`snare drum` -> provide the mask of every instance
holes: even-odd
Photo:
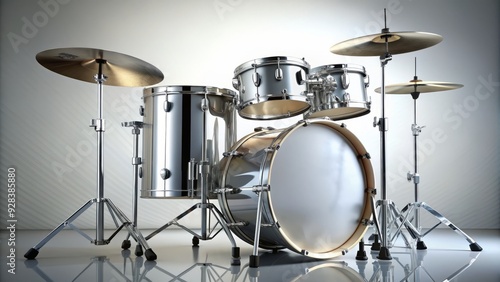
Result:
[[[238,105],[238,111],[240,116],[247,119],[264,120],[269,120],[289,117],[301,114],[306,111],[309,107],[306,96],[307,86],[305,82],[309,68],[309,64],[303,59],[299,59],[288,57],[268,57],[266,58],[256,59],[245,63],[236,68],[234,72],[233,85],[239,92]]]
[[[252,133],[239,140],[221,161],[221,177],[219,181],[219,202],[222,211],[232,225],[232,230],[236,235],[249,244],[253,244],[256,227],[256,211],[258,204],[258,195],[254,191],[254,187],[268,187],[268,191],[262,191],[262,226],[260,233],[259,247],[270,249],[287,248],[298,253],[317,258],[331,258],[339,255],[356,245],[367,230],[366,222],[371,218],[370,188],[374,188],[374,178],[369,156],[358,139],[345,128],[329,120],[319,119],[300,122],[286,129],[261,131]]]
[[[203,160],[202,147],[205,146],[206,157],[211,171],[208,181],[207,193],[210,198],[216,198],[216,195],[211,193],[213,189],[213,180],[218,176],[214,168],[222,157],[222,153],[228,150],[236,141],[236,113],[234,104],[235,92],[231,90],[205,86],[160,86],[162,87],[145,88],[143,95],[144,105],[141,109],[143,117],[143,153],[141,198],[200,198],[201,181],[197,181],[198,177],[197,164]],[[201,106],[206,106],[205,110]]]
[[[357,117],[370,113],[370,102],[367,96],[366,89],[369,84],[369,78],[363,66],[340,64],[334,64],[332,65],[325,65],[311,69],[308,79],[308,90],[310,94],[310,109],[304,114],[304,118],[309,118],[328,117],[333,120],[339,120]]]

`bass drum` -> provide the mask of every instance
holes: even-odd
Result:
[[[235,144],[230,152],[226,153],[220,164],[222,170],[219,182],[219,202],[221,209],[238,237],[250,244],[254,244],[258,198],[255,187],[268,187],[268,191],[262,192],[262,226],[260,233],[259,248],[274,249],[286,248],[311,257],[325,259],[341,255],[357,244],[367,230],[367,223],[371,216],[370,190],[374,187],[374,177],[368,154],[359,140],[347,129],[329,120],[302,120],[297,124],[285,129],[254,132],[244,137]]]

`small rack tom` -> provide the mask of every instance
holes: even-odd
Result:
[[[234,72],[233,85],[239,92],[238,111],[240,116],[247,119],[264,120],[268,120],[284,118],[299,115],[306,111],[310,106],[305,95],[307,90],[306,80],[309,69],[309,65],[304,59],[300,59],[281,56],[283,57],[269,57],[251,60],[237,67]]]
[[[336,64],[320,66],[312,69],[308,76],[308,88],[311,107],[304,115],[304,118],[313,118],[328,117],[333,120],[339,120],[357,117],[370,113],[370,102],[367,96],[366,89],[369,84],[369,78],[363,66],[356,65]]]

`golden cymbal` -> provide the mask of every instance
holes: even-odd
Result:
[[[37,54],[36,59],[41,65],[50,70],[62,75],[82,81],[94,83],[96,82],[94,77],[99,73],[99,65],[101,65],[102,73],[106,78],[104,84],[114,86],[118,86],[135,87],[151,85],[162,81],[164,77],[161,71],[152,65],[134,57],[110,51],[90,48],[59,48],[44,51]]]
[[[382,33],[369,35],[347,40],[334,45],[330,48],[330,52],[340,55],[357,56],[380,56],[386,53],[386,40],[388,43],[388,52],[391,54],[400,54],[418,50],[430,47],[442,41],[442,36],[433,33],[408,31],[402,32],[391,32],[387,31]]]
[[[385,93],[390,94],[410,94],[414,92],[423,93],[435,92],[442,91],[452,90],[457,89],[463,87],[463,85],[454,83],[443,82],[431,81],[413,80],[407,83],[402,83],[385,86]],[[380,87],[374,90],[376,91],[374,92],[381,93],[381,89]]]

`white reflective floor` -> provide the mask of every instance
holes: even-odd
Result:
[[[26,260],[22,255],[47,235],[49,231],[27,231],[17,230],[15,234],[16,249],[15,274],[9,273],[7,241],[9,234],[3,230],[1,244],[2,252],[0,272],[0,281],[193,281],[347,281],[500,281],[500,230],[463,230],[484,249],[480,252],[470,252],[468,241],[450,229],[441,228],[432,231],[423,238],[428,248],[424,251],[416,251],[406,247],[400,238],[390,250],[392,261],[381,261],[376,258],[378,251],[370,252],[370,246],[365,247],[369,259],[365,261],[356,261],[357,248],[352,249],[344,256],[324,261],[316,260],[285,250],[276,253],[260,250],[260,268],[248,268],[249,256],[252,252],[252,247],[236,238],[237,243],[241,250],[241,266],[231,266],[231,244],[223,231],[211,240],[201,241],[199,247],[191,247],[191,235],[185,231],[177,229],[166,229],[147,241],[158,257],[156,261],[149,261],[134,254],[135,241],[130,250],[121,250],[121,244],[127,233],[122,231],[106,246],[94,246],[74,230],[63,230],[42,247],[35,260]],[[144,236],[149,235],[152,230],[140,230]],[[90,230],[87,234],[94,238],[94,231]]]

